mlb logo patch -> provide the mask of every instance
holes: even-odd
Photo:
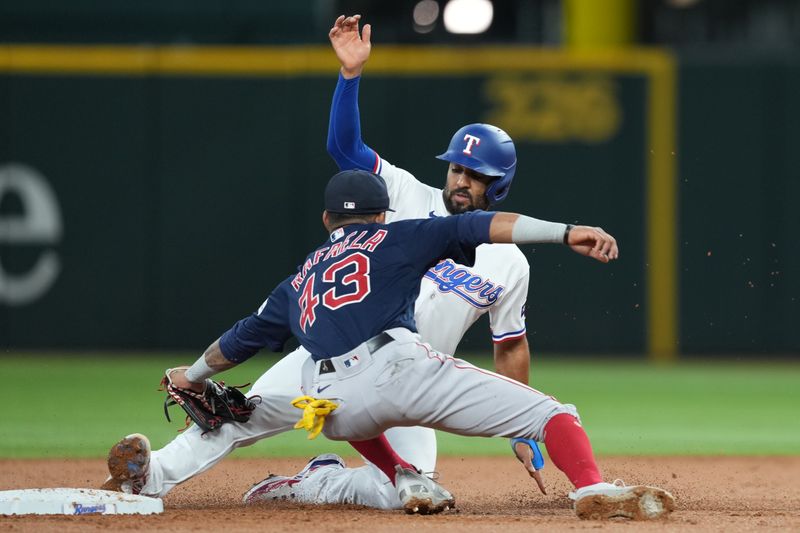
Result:
[[[334,242],[344,236],[344,229],[342,228],[337,228],[330,236],[331,243],[332,242]]]
[[[360,362],[358,355],[355,355],[345,360],[343,363],[346,368],[350,368],[358,365]]]
[[[344,202],[344,209],[355,209],[356,205],[355,206],[355,202]]]

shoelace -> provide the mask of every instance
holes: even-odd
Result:
[[[441,477],[438,471],[434,471],[426,472],[418,471],[418,473],[427,477],[434,481],[439,481],[437,480]],[[391,483],[391,481],[387,481],[382,484],[387,485]]]
[[[338,408],[338,404],[326,399],[318,399],[308,396],[301,396],[294,399],[291,403],[295,407],[303,410],[303,414],[294,427],[296,429],[304,429],[309,432],[308,439],[313,439],[317,437],[322,430],[324,425],[325,419],[331,412]]]

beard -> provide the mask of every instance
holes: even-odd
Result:
[[[452,214],[460,214],[476,210],[477,209],[486,210],[489,205],[484,196],[477,199],[473,197],[469,190],[464,188],[451,190],[445,187],[442,192],[443,199],[448,212]],[[464,204],[455,202],[454,197],[457,194],[463,194],[469,197],[470,201]]]

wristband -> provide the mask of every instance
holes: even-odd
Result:
[[[214,376],[217,372],[208,365],[205,360],[205,355],[203,355],[190,367],[185,372],[185,376],[187,380],[193,383],[203,383],[208,378]]]
[[[563,244],[567,245],[568,244],[570,231],[575,227],[573,224],[567,224],[566,227],[563,238]]]
[[[523,215],[519,215],[512,228],[512,242],[519,244],[550,243],[558,243],[562,242],[565,229],[565,224],[561,223],[555,223],[537,219]]]

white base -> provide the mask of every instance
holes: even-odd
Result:
[[[34,489],[0,491],[0,515],[23,515],[27,514],[50,515],[121,514],[159,514],[163,512],[163,501],[159,499],[104,490],[68,488],[44,488]]]

